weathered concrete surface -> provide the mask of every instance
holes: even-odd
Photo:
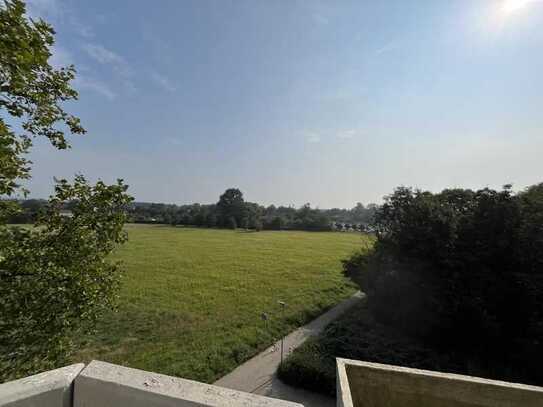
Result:
[[[280,340],[272,346],[240,366],[230,373],[214,383],[215,385],[234,389],[302,403],[307,407],[332,407],[336,404],[334,399],[300,389],[294,388],[283,383],[275,375],[280,363]],[[308,324],[296,330],[284,338],[284,345],[285,353],[289,353],[300,345],[311,336],[317,335],[330,323],[363,298],[364,294],[358,292],[350,298],[342,302]]]
[[[543,387],[538,387],[491,380],[468,376],[429,371],[343,359],[338,359],[338,406],[345,407],[511,407],[515,406],[524,407],[543,407]]]
[[[120,406],[141,407],[169,407],[200,406],[234,407],[249,406],[276,407],[302,407],[298,404],[237,391],[192,381],[120,366],[98,361],[93,361],[85,368],[75,380],[74,396],[74,407],[116,407]]]
[[[346,369],[346,359],[337,359],[336,366],[336,393],[337,407],[352,407],[354,406],[353,402],[347,374]]]
[[[84,363],[72,365],[38,374],[14,381],[8,382],[0,385],[0,406],[5,407],[71,407],[73,388],[72,383],[74,379],[84,367]]]

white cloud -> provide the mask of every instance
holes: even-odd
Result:
[[[107,65],[111,66],[114,70],[125,78],[126,78],[132,75],[132,71],[129,65],[123,57],[112,51],[98,44],[86,43],[83,48],[89,56],[101,64]]]
[[[152,72],[151,75],[151,79],[158,85],[165,90],[169,92],[173,92],[176,90],[176,86],[174,85],[170,79],[163,75],[156,72]]]
[[[85,38],[92,38],[94,34],[91,28],[78,19],[71,9],[64,3],[59,0],[27,0],[27,15],[34,19],[42,18],[54,25],[64,26],[68,26],[78,35]],[[78,72],[73,82],[74,88],[81,91],[88,90],[103,96],[109,100],[113,100],[118,96],[108,84],[92,77],[92,73],[77,61],[73,54],[66,48],[61,45],[57,42],[51,49],[51,56],[49,61],[52,66],[57,69],[71,65],[75,65]],[[122,57],[100,45],[88,43],[82,47],[91,58],[102,64],[111,65],[115,71],[122,75],[121,83],[130,90],[133,86],[128,78],[131,74],[131,70],[126,62]]]
[[[93,91],[106,97],[107,99],[112,100],[116,98],[116,93],[110,89],[108,85],[100,81],[90,78],[79,75],[79,76],[74,79],[74,84],[76,88],[81,89],[85,89]]]
[[[78,35],[86,39],[94,38],[95,34],[91,27],[83,22],[76,14],[74,9],[67,2],[59,0],[27,0],[26,4],[27,8],[27,15],[33,19],[41,18],[52,24],[56,27],[66,30],[67,27]]]
[[[102,46],[98,44],[89,44],[84,44],[83,48],[89,56],[97,61],[102,64],[124,65],[125,63],[124,59],[113,51],[109,50]]]
[[[99,63],[111,67],[120,77],[120,81],[127,90],[132,93],[136,92],[136,88],[131,79],[133,72],[130,66],[123,57],[99,44],[88,43],[82,46],[86,53],[93,59]]]
[[[78,72],[73,82],[74,87],[79,90],[90,90],[106,97],[107,99],[112,100],[116,98],[116,93],[112,91],[108,85],[100,81],[81,73],[81,71],[86,71],[80,66]],[[57,69],[62,67],[66,67],[72,64],[76,65],[73,55],[65,48],[57,44],[55,44],[51,50],[53,55],[50,58],[50,62],[53,67]]]

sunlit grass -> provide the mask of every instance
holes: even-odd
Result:
[[[118,312],[105,317],[94,336],[85,339],[73,360],[98,359],[133,367],[210,382],[223,375],[282,335],[302,324],[354,292],[354,286],[342,276],[340,260],[362,246],[362,238],[359,234],[341,233],[278,232],[254,232],[129,225],[129,242],[116,253],[115,258],[123,261],[126,272]],[[288,306],[282,318],[278,300],[284,300]],[[261,319],[262,311],[271,316],[267,328]]]

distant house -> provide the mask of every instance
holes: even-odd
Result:
[[[73,217],[73,215],[72,211],[68,210],[60,210],[60,215],[66,217],[71,217],[69,218]]]

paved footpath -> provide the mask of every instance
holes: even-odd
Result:
[[[280,350],[281,342],[279,341],[261,353],[239,366],[233,371],[213,384],[228,388],[301,403],[306,407],[335,407],[335,399],[301,389],[291,387],[281,382],[276,375],[276,371],[280,363]],[[364,293],[358,292],[351,297],[337,305],[308,324],[292,332],[284,338],[284,349],[286,354],[298,347],[310,337],[318,334],[330,323],[363,298]]]

